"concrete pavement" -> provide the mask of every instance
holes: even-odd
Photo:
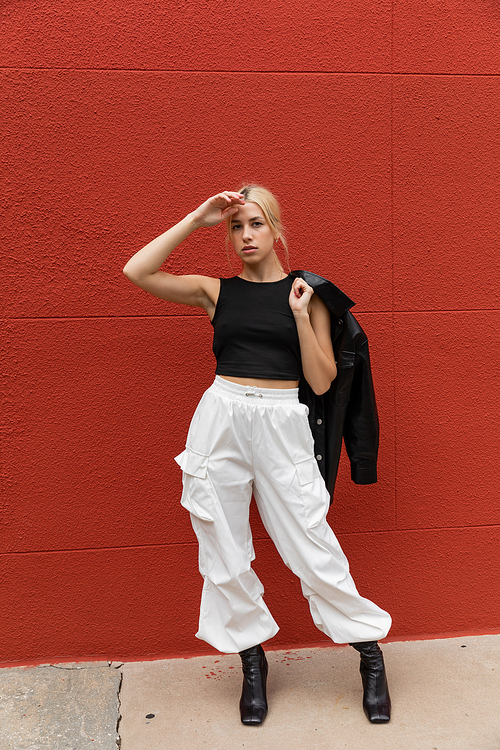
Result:
[[[91,747],[97,750],[117,750],[117,726],[119,718],[119,695],[122,678],[121,664],[111,665],[107,662],[48,665],[0,669],[0,750],[86,750]]]
[[[389,725],[370,725],[362,712],[358,654],[351,648],[325,647],[287,651],[266,651],[270,668],[268,687],[269,713],[262,727],[247,727],[240,724],[238,707],[241,679],[238,655],[224,655],[119,664],[100,663],[0,669],[0,750],[117,750],[166,750],[174,749],[205,750],[279,750],[300,748],[366,750],[500,750],[500,635],[435,640],[387,643],[383,645],[393,705],[393,718]]]

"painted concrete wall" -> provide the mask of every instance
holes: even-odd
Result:
[[[11,0],[1,11],[3,225],[4,489],[0,534],[0,662],[96,657],[130,659],[198,651],[205,646],[194,638],[201,582],[196,568],[197,548],[187,515],[179,506],[180,473],[172,457],[181,451],[194,404],[212,379],[211,326],[197,311],[156,301],[126,282],[120,270],[131,254],[211,194],[253,178],[280,195],[289,232],[292,267],[304,267],[329,277],[357,301],[355,312],[369,334],[382,427],[379,484],[355,488],[343,463],[330,519],[349,558],[360,591],[394,614],[393,637],[500,629],[499,380],[500,12],[494,0],[367,0],[255,2],[242,8],[219,0],[86,0]],[[281,626],[275,645],[319,641],[298,583],[282,564],[255,516],[256,569],[266,585],[266,600]],[[173,271],[229,275],[221,228],[201,232],[175,254]]]

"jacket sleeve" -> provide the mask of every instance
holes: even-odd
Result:
[[[368,343],[365,339],[356,350],[354,366],[354,374],[344,424],[344,442],[351,465],[351,479],[357,484],[371,484],[377,482],[377,461],[379,438],[379,423],[369,357]]]

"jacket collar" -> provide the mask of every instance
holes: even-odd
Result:
[[[326,279],[312,272],[301,270],[296,270],[291,272],[291,277],[299,277],[309,284],[327,306],[332,313],[338,317],[342,317],[355,303],[335,285]]]

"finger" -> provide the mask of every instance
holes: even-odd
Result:
[[[314,291],[304,280],[300,278],[296,278],[292,286],[292,288],[296,296],[297,297],[301,297],[304,295],[312,296]]]
[[[244,194],[228,191],[224,191],[224,195],[230,197],[231,201],[235,201],[241,204],[245,204],[245,199],[243,195]]]
[[[298,288],[299,287],[301,288],[303,292],[309,292],[313,293],[314,291],[304,280],[299,277],[297,277],[292,285]]]
[[[228,207],[222,211],[222,215],[225,219],[229,216],[233,215],[238,212],[238,207],[236,206],[230,206]]]

